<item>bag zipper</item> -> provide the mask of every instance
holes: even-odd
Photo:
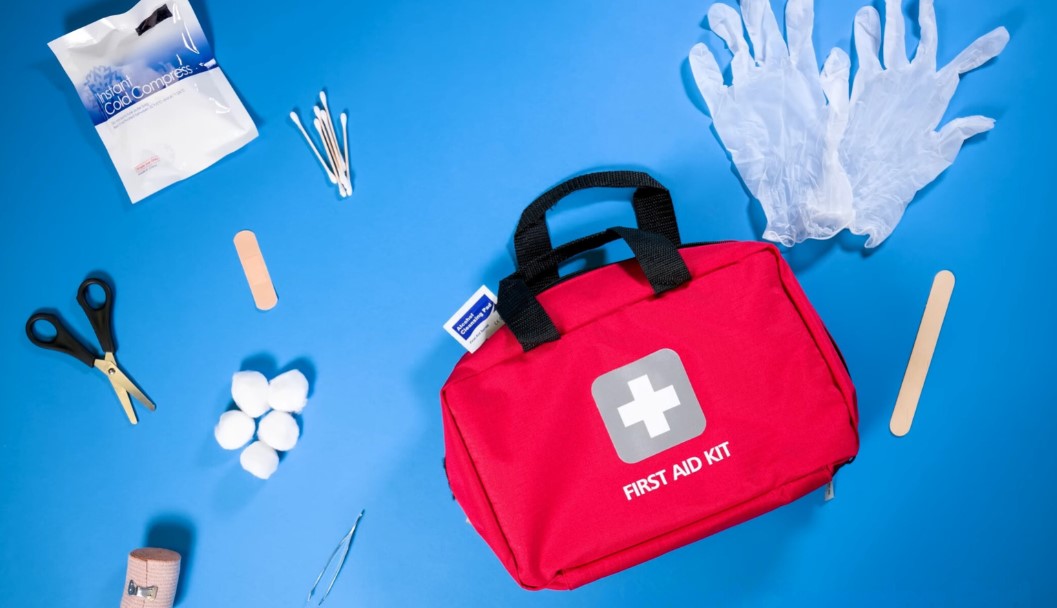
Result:
[[[560,277],[555,281],[544,287],[541,293],[558,285],[564,282],[582,275],[586,273],[620,263],[627,260],[622,260],[605,264],[601,266],[590,268],[586,268]],[[850,370],[843,354],[824,322],[821,323],[830,341],[833,345],[844,368],[850,375]],[[681,244],[677,249],[706,246],[735,242],[734,240],[723,240],[719,241],[710,241],[686,243]]]
[[[555,281],[547,285],[540,293],[566,281],[586,273],[613,265],[621,263],[628,260],[621,260],[607,263],[601,266],[583,269],[560,277]],[[734,242],[733,240],[726,240],[722,241],[711,241],[687,243],[680,245],[677,249],[703,246]]]

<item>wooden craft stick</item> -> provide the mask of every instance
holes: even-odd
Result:
[[[890,422],[890,430],[895,436],[902,437],[909,432],[935,349],[955,284],[955,277],[950,271],[944,270],[935,276],[925,310]]]
[[[261,310],[269,310],[275,307],[277,303],[277,296],[256,237],[252,231],[245,230],[236,234],[234,241],[244,272],[252,293],[256,307]]]

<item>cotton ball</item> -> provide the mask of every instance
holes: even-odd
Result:
[[[235,373],[232,378],[231,394],[234,401],[240,409],[253,418],[257,418],[268,411],[268,382],[264,375],[255,371],[241,371]]]
[[[299,427],[292,415],[286,412],[276,410],[271,412],[261,419],[258,431],[258,438],[269,446],[279,451],[288,451],[294,448],[299,438]]]
[[[270,407],[283,412],[300,413],[306,405],[309,387],[307,378],[298,370],[294,369],[286,372],[272,379],[268,387],[268,395],[267,402]]]
[[[255,420],[241,410],[230,410],[221,415],[214,431],[215,438],[221,447],[227,450],[235,450],[247,444],[253,437],[255,429]]]
[[[277,452],[261,441],[255,441],[243,450],[240,456],[240,462],[242,467],[251,474],[261,479],[267,479],[277,470],[279,463],[279,458]]]

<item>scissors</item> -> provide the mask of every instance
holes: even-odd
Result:
[[[113,293],[111,286],[101,279],[89,278],[82,283],[76,298],[89,320],[103,352],[101,359],[92,349],[81,342],[65,325],[57,315],[46,312],[37,312],[30,317],[26,325],[27,336],[32,343],[39,347],[56,351],[70,355],[83,363],[100,371],[110,382],[130,422],[134,425],[139,421],[130,399],[130,395],[153,412],[155,406],[119,366],[115,357],[116,345],[112,328]],[[93,306],[86,297],[91,286],[99,286],[106,299],[97,306]],[[49,338],[42,338],[35,330],[35,325],[42,322],[52,325],[56,334]]]

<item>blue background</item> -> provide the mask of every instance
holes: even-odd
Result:
[[[845,604],[1053,605],[1055,432],[1053,234],[1055,212],[1052,37],[1057,10],[1051,2],[939,0],[940,58],[944,62],[993,26],[1007,25],[1013,40],[1000,59],[964,78],[948,116],[982,113],[998,118],[998,128],[966,146],[954,167],[919,196],[888,243],[866,256],[857,237],[799,246],[786,255],[847,358],[860,395],[862,445],[859,460],[839,475],[836,501],[823,505],[820,492],[744,525],[571,593],[521,591],[451,501],[441,466],[443,447],[437,392],[462,351],[440,326],[483,283],[493,287],[512,269],[510,237],[520,210],[545,188],[588,168],[646,168],[672,189],[685,241],[759,238],[761,218],[711,131],[684,58],[697,40],[720,46],[702,24],[710,1],[502,2],[195,2],[225,71],[259,122],[261,138],[211,169],[132,207],[72,87],[44,44],[68,30],[128,8],[131,2],[8,2],[0,28],[6,47],[3,105],[0,306],[0,606],[43,606],[54,591],[66,606],[117,606],[128,550],[150,543],[176,546],[186,553],[180,606],[300,606],[319,569],[360,508],[368,509],[348,563],[328,603],[338,606],[628,606]],[[271,372],[292,367],[305,370],[313,384],[301,442],[267,483],[251,478],[211,437],[216,418],[229,406],[229,376],[241,367]],[[80,280],[101,271],[115,281],[119,360],[159,405],[132,429],[103,378],[68,358],[32,347],[23,334],[25,318],[40,307],[55,307],[84,335],[91,332],[73,297]],[[958,285],[913,430],[905,439],[893,438],[887,424],[932,277],[945,267],[957,273]],[[295,106],[306,114],[320,86],[328,88],[333,107],[348,109],[356,195],[340,201],[285,115]],[[558,241],[633,220],[624,191],[569,202],[551,221]],[[276,310],[255,311],[231,241],[240,229],[256,230],[280,296]],[[820,56],[835,44],[849,50],[856,0],[818,0],[815,39]]]

